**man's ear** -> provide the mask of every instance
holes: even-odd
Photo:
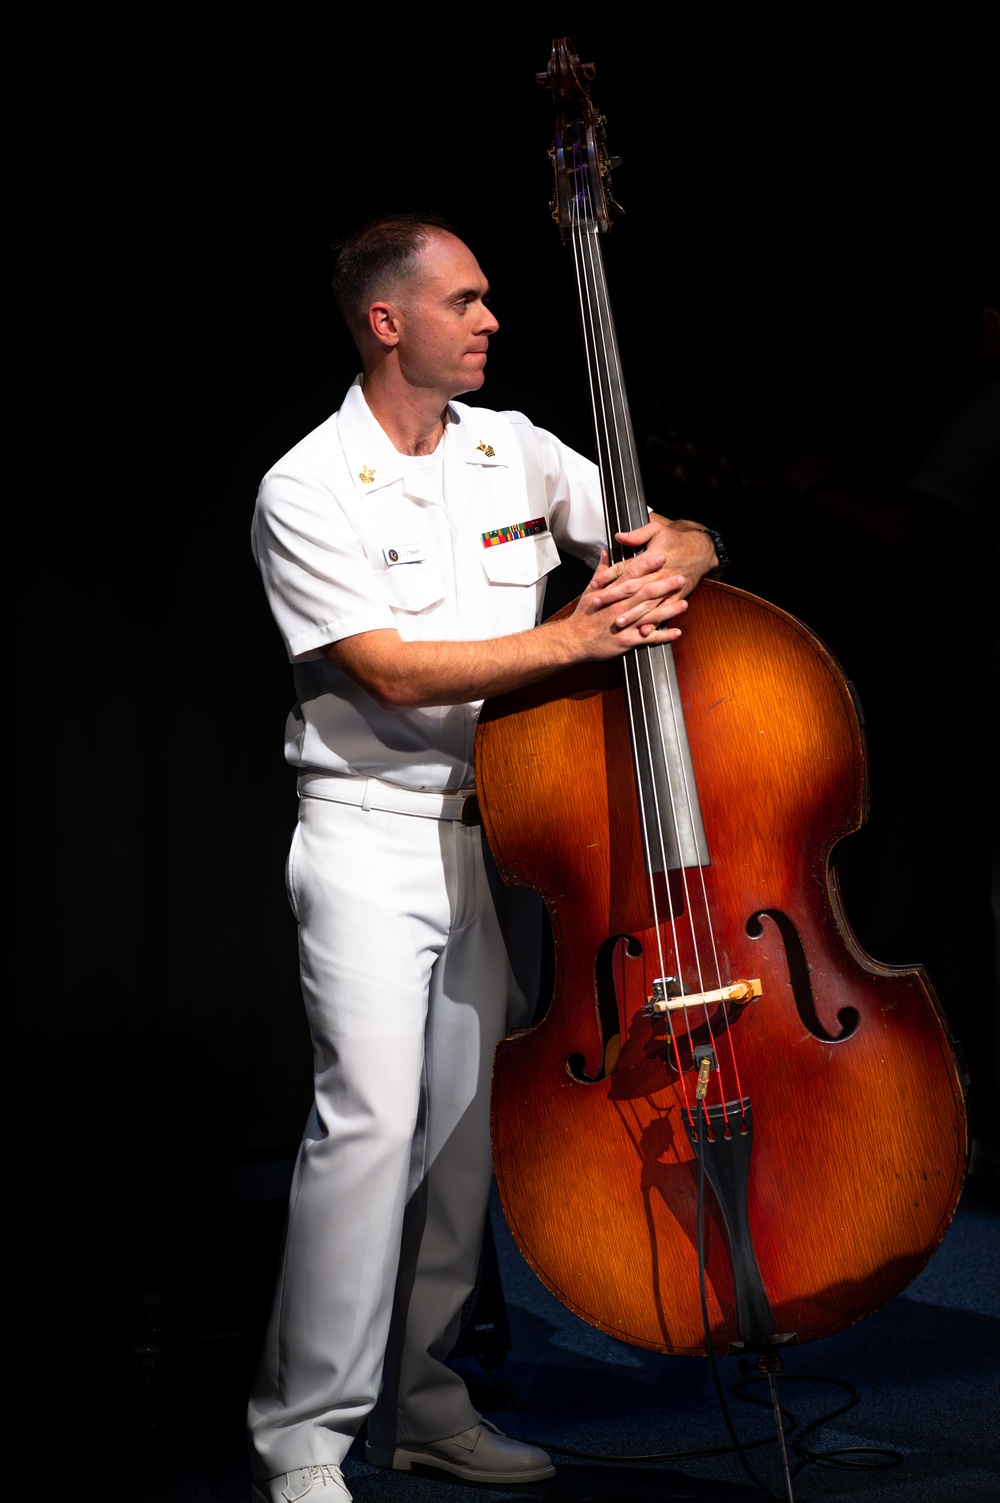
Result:
[[[399,324],[398,311],[394,305],[386,302],[375,302],[369,307],[366,317],[366,325],[379,343],[388,348],[397,345],[399,338]]]

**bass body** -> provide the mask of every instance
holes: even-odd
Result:
[[[624,1341],[665,1352],[703,1354],[708,1350],[698,1256],[699,1165],[690,1127],[699,1045],[735,1062],[729,1112],[715,1122],[721,1152],[741,1154],[735,1190],[704,1195],[704,1282],[711,1346],[717,1351],[820,1338],[859,1320],[898,1294],[923,1266],[943,1236],[960,1195],[967,1149],[964,1092],[946,1022],[923,970],[882,965],[863,953],[843,912],[830,856],[837,842],[861,827],[867,803],[865,748],[851,691],[833,655],[804,626],[774,606],[731,587],[707,581],[695,592],[673,655],[708,846],[707,864],[649,877],[622,663],[587,665],[485,705],[477,736],[477,779],[486,830],[504,881],[537,890],[547,906],[555,947],[555,991],[543,1022],[499,1044],[494,1068],[493,1129],[496,1174],[505,1215],[525,1258],[551,1291],[585,1320]],[[751,976],[760,987],[749,999],[710,1003],[676,1027],[648,1011],[664,973],[691,981],[692,957],[726,982]],[[733,1111],[734,1100],[752,1104],[752,1145],[748,1117]]]

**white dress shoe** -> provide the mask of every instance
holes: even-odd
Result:
[[[270,1479],[254,1481],[252,1488],[252,1503],[298,1503],[301,1499],[311,1503],[349,1503],[352,1497],[344,1481],[340,1467],[333,1464],[322,1464],[297,1469]]]
[[[499,1484],[512,1484],[545,1480],[555,1476],[555,1469],[548,1455],[541,1449],[509,1438],[487,1421],[481,1420],[479,1424],[455,1436],[430,1442],[407,1442],[392,1451],[366,1445],[366,1459],[373,1465],[409,1472],[414,1466],[434,1468],[471,1481]]]

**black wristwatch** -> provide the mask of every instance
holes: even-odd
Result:
[[[729,562],[729,556],[722,538],[720,534],[711,528],[703,527],[702,531],[711,538],[718,558],[718,565],[708,572],[706,577],[713,578],[718,578]]]

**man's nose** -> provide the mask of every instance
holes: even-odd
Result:
[[[483,318],[481,328],[481,332],[491,335],[497,332],[499,328],[499,322],[488,306],[483,305]]]

